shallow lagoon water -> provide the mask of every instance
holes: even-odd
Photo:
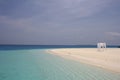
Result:
[[[96,67],[81,63],[71,60],[65,59],[55,55],[51,54],[50,54],[45,51],[47,49],[36,49],[32,50],[32,49],[30,50],[7,50],[0,51],[0,80],[120,80],[120,73],[116,73],[109,71]]]

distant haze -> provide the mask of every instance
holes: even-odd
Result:
[[[69,45],[90,44],[95,44],[99,42],[105,42],[110,45],[120,45],[120,0],[0,0],[0,44],[20,44],[49,45]]]

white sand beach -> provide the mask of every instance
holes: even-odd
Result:
[[[96,48],[70,48],[68,49],[53,49],[48,51],[49,53],[57,55],[67,59],[75,60],[76,61],[88,64],[95,66],[96,66],[109,70],[120,73],[120,49],[118,48],[107,48],[106,50],[102,51],[98,51],[98,49]]]

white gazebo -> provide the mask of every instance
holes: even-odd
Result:
[[[106,43],[104,42],[105,43],[99,42],[101,43],[97,43],[98,52],[99,51],[104,51],[106,47]]]

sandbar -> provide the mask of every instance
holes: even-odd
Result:
[[[83,63],[88,64],[102,68],[116,72],[120,73],[120,48],[108,48],[104,50],[100,51],[96,48],[65,48],[61,49],[53,49],[46,51],[52,54],[57,55],[64,58],[73,60]]]

